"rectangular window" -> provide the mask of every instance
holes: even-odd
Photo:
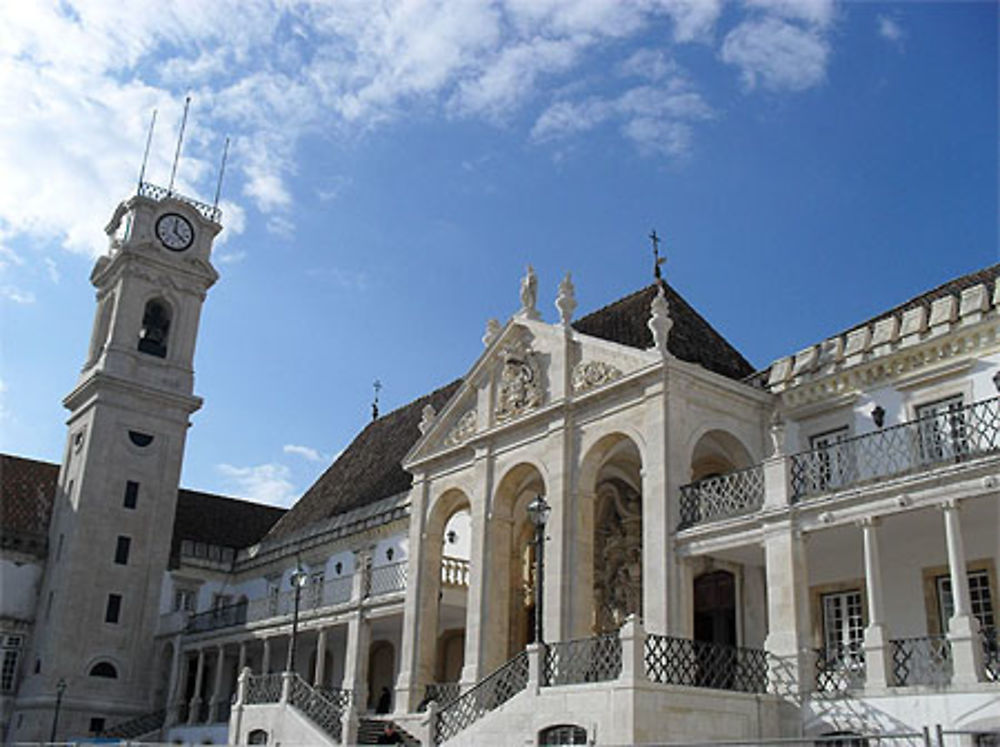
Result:
[[[110,623],[118,623],[120,615],[122,596],[119,594],[109,594],[106,607],[105,622]]]
[[[213,597],[213,609],[217,610],[232,605],[232,595],[215,593]]]
[[[139,487],[139,483],[131,480],[126,482],[126,485],[124,497],[124,507],[130,509],[136,509]]]
[[[970,595],[971,611],[978,620],[981,627],[994,627],[995,619],[988,572],[983,569],[968,572],[968,579]],[[942,575],[935,578],[938,606],[942,629],[946,630],[950,619],[954,613],[954,602],[952,593],[950,577],[946,575]]]
[[[20,654],[21,636],[9,635],[3,638],[2,660],[0,660],[0,692],[11,693],[15,690],[17,669]]]
[[[862,599],[860,589],[822,595],[823,629],[824,644],[829,655],[835,651],[842,656],[860,653],[862,644],[864,626],[862,616]]]
[[[280,579],[268,580],[267,598],[268,600],[268,610],[270,615],[276,615],[278,611],[280,596]]]
[[[128,562],[130,547],[130,538],[126,536],[118,536],[114,560],[115,564],[126,565]]]
[[[323,605],[323,591],[325,576],[324,571],[313,572],[310,577],[309,594],[310,603],[313,608],[317,608]]]
[[[810,438],[810,448],[815,454],[815,471],[813,476],[816,483],[815,487],[821,490],[833,489],[846,485],[851,481],[849,471],[850,462],[845,442],[849,436],[847,426],[815,435]]]
[[[958,395],[916,407],[915,413],[918,420],[919,446],[919,454],[922,462],[929,463],[959,459],[968,452],[968,441],[962,395]]]
[[[175,589],[174,598],[173,611],[180,611],[195,612],[196,592],[190,589]]]
[[[90,719],[90,732],[95,735],[99,734],[104,731],[105,725],[105,718],[101,717],[94,717]]]

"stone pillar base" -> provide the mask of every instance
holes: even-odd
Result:
[[[863,647],[865,654],[865,688],[884,689],[893,683],[891,676],[892,668],[888,635],[885,625],[878,623],[868,626],[864,631]]]
[[[979,621],[973,615],[956,615],[949,620],[948,627],[949,631],[947,636],[950,643],[953,666],[952,684],[973,684],[983,681],[982,671],[982,660],[983,652]]]

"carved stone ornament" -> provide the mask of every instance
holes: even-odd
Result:
[[[525,412],[536,408],[541,404],[543,397],[540,371],[532,353],[514,348],[506,348],[503,355],[504,361],[498,388],[495,415],[497,421],[504,421],[516,417]]]
[[[667,357],[667,343],[670,330],[674,324],[670,315],[663,285],[660,285],[657,294],[651,303],[651,315],[648,321],[648,327],[652,333],[654,344],[653,348],[659,351],[662,356]]]
[[[574,392],[581,392],[602,386],[621,377],[623,371],[603,361],[588,361],[579,363],[573,368],[572,379],[572,384]]]
[[[422,410],[422,416],[418,428],[422,435],[426,434],[432,425],[436,417],[436,412],[434,408],[431,404],[426,404]]]
[[[631,614],[640,613],[642,606],[642,496],[623,481],[612,478],[598,486],[595,513],[595,565],[594,588],[598,631],[603,632],[617,630]]]
[[[488,348],[499,335],[502,329],[499,319],[491,318],[487,320],[485,332],[482,338],[483,346]]]
[[[518,314],[527,318],[535,320],[540,319],[540,315],[536,308],[537,302],[537,277],[531,264],[526,267],[526,273],[521,282],[520,293],[521,307]]]
[[[559,286],[557,298],[555,302],[555,306],[559,312],[561,321],[563,326],[568,326],[575,310],[577,306],[577,302],[575,298],[575,289],[571,279],[571,275],[568,271]]]
[[[451,446],[461,444],[475,433],[477,419],[475,410],[470,410],[462,415],[454,426],[445,437],[443,441],[445,446]]]

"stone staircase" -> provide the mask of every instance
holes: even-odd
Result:
[[[122,740],[131,740],[157,732],[162,728],[166,717],[166,709],[162,709],[136,717],[105,730],[100,734],[100,738],[114,738]]]
[[[420,747],[421,742],[404,730],[397,724],[389,719],[361,718],[359,722],[357,737],[357,745],[369,745],[378,744],[378,738],[383,735],[386,724],[391,724],[402,739],[401,743],[411,747]]]

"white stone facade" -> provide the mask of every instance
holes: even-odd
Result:
[[[581,737],[598,744],[767,739],[846,732],[866,734],[946,730],[984,733],[1000,729],[1000,662],[995,628],[1000,526],[1000,285],[996,266],[746,376],[719,374],[671,345],[687,321],[664,286],[651,288],[637,326],[651,341],[643,346],[582,332],[573,326],[574,292],[568,276],[560,288],[556,324],[540,319],[536,278],[529,267],[517,312],[504,324],[490,323],[482,356],[438,404],[414,402],[413,439],[402,462],[412,486],[269,534],[249,548],[182,541],[174,563],[166,540],[143,556],[135,581],[146,589],[127,639],[116,642],[122,690],[97,689],[90,702],[65,702],[65,735],[87,731],[82,719],[99,710],[110,722],[162,710],[143,733],[167,740],[218,740],[223,724],[235,743],[307,743],[362,740],[371,720],[389,719],[427,744],[543,744]],[[66,401],[73,412],[60,485],[107,485],[142,458],[118,437],[122,428],[149,431],[170,445],[142,481],[176,494],[186,417],[195,408],[190,367],[201,299],[213,279],[205,243],[193,263],[134,274],[135,294],[121,293],[111,317],[99,306],[95,342],[79,388]],[[82,574],[105,559],[94,542],[64,545],[65,566],[52,559],[73,505],[111,526],[112,507],[60,492],[45,565],[17,571],[5,555],[0,571],[20,592],[5,596],[3,614],[29,620],[33,656],[69,663],[79,681],[109,634],[103,626],[80,626],[73,642],[59,637],[89,606],[73,595],[51,618],[44,601],[64,573]],[[136,332],[124,326],[157,293],[178,308],[176,356],[153,368],[129,349]],[[41,739],[51,718],[56,675],[21,675],[8,736]],[[541,624],[545,645],[535,643],[536,543],[526,506],[540,495],[547,501]],[[110,292],[104,280],[130,246],[125,241],[94,271],[100,304]],[[136,197],[136,225],[150,226],[165,205]],[[129,421],[98,416],[128,402]],[[131,536],[169,520],[157,515]],[[86,424],[88,437],[76,450],[75,434]]]

